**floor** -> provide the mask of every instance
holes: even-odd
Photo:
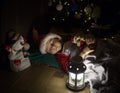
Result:
[[[1,93],[76,93],[76,92],[74,92],[68,89],[65,84],[66,84],[67,75],[61,70],[57,68],[52,67],[48,65],[35,63],[33,64],[32,65],[32,66],[25,70],[20,72],[13,72],[8,69],[5,70],[5,69],[0,70],[0,89]],[[87,86],[84,90],[77,92],[77,93],[90,93],[88,88]]]

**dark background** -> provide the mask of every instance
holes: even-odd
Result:
[[[5,39],[6,32],[10,29],[12,28],[21,33],[25,36],[26,36],[32,23],[34,19],[38,18],[38,20],[44,23],[44,19],[46,22],[46,24],[49,20],[49,25],[56,25],[52,23],[50,23],[49,18],[51,13],[52,13],[48,6],[48,0],[1,0],[0,3],[1,8],[0,15],[1,20],[0,21],[0,42],[1,44],[4,43]],[[107,30],[107,33],[115,32],[119,32],[119,28],[120,18],[119,19],[120,14],[120,10],[119,6],[120,6],[118,2],[120,0],[90,0],[95,2],[93,3],[96,3],[100,5],[102,12],[100,22],[101,25],[105,25],[110,24],[112,25],[112,29],[108,32]],[[71,25],[75,24],[73,22],[73,21],[76,22],[76,26],[78,22],[73,19],[68,19],[70,21],[67,21],[73,23],[73,24],[67,24],[66,28],[67,27],[68,29]],[[47,25],[43,24],[43,28],[47,28]],[[61,24],[64,25],[64,23]],[[68,33],[70,32],[68,31],[67,31]],[[69,1],[71,0],[67,0]]]

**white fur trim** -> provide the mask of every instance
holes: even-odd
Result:
[[[42,54],[46,54],[46,53],[45,49],[46,51],[45,47],[46,49],[46,44],[48,41],[49,40],[55,38],[57,38],[61,40],[61,37],[59,35],[52,33],[48,33],[43,39],[40,44],[40,48],[39,46],[40,49],[39,49]]]
[[[94,55],[87,55],[86,54],[85,59],[93,57],[91,58],[94,58],[96,61],[96,56]]]

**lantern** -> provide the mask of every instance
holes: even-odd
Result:
[[[86,69],[86,66],[83,64],[82,59],[81,57],[76,57],[78,58],[74,57],[76,58],[72,58],[69,63],[68,72],[68,77],[66,85],[67,87],[68,88],[72,90],[77,91],[81,90],[85,88],[85,82],[84,81],[85,77],[84,73]]]

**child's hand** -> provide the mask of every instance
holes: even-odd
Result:
[[[86,46],[80,54],[80,55],[84,60],[85,56],[94,51],[95,50],[89,50],[91,49],[87,47]]]

